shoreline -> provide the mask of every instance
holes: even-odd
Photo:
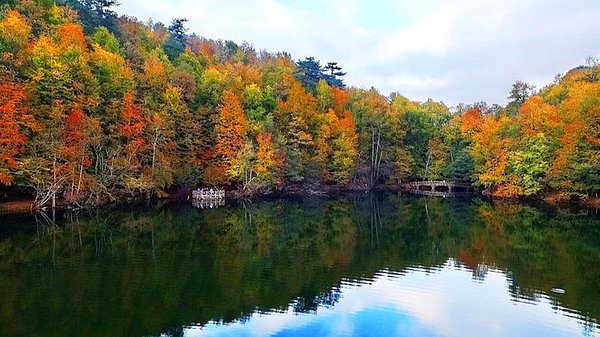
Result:
[[[414,196],[408,189],[400,187],[380,186],[372,189],[351,187],[343,187],[331,185],[325,185],[318,188],[312,187],[303,187],[295,186],[285,190],[274,190],[251,193],[244,193],[237,190],[226,191],[226,198],[232,200],[244,200],[264,198],[303,197],[324,197],[335,195],[357,193],[365,194],[371,192],[403,192]],[[561,208],[572,207],[587,207],[596,209],[600,209],[600,198],[595,198],[575,200],[568,199],[555,194],[546,195],[542,197],[530,198],[523,197],[501,198],[490,196],[480,192],[475,192],[472,196],[478,196],[495,200],[509,200],[519,202],[540,202],[550,206]],[[36,209],[33,199],[25,199],[0,202],[0,215],[7,214],[20,214],[51,210],[53,209],[47,206],[40,209]],[[130,198],[126,201],[120,202],[117,204],[125,204],[137,201],[158,200],[189,200],[189,193],[183,193],[181,191],[170,194],[165,197],[154,197],[147,199],[141,195],[136,198]],[[108,203],[102,203],[86,207],[75,207],[64,200],[60,199],[55,210],[85,209],[101,208]]]

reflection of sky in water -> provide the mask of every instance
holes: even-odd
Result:
[[[458,336],[462,337],[479,336],[581,336],[586,335],[582,322],[569,313],[553,305],[547,297],[543,296],[536,303],[524,300],[515,301],[508,292],[509,281],[503,272],[490,270],[484,280],[474,281],[471,271],[455,267],[453,261],[449,261],[442,269],[433,271],[412,269],[400,276],[383,271],[371,281],[357,286],[355,282],[341,284],[342,297],[334,307],[320,307],[315,314],[296,314],[291,309],[284,313],[254,314],[247,321],[223,325],[211,323],[203,327],[194,327],[186,330],[186,336],[275,336],[279,337],[296,336],[425,336]],[[600,336],[597,330],[587,332],[587,336]]]

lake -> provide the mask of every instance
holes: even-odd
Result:
[[[442,336],[600,336],[600,216],[596,210],[554,208],[503,201],[441,199],[390,194],[357,194],[341,197],[233,202],[219,208],[199,209],[185,202],[169,202],[95,211],[26,215],[0,215],[0,336]]]

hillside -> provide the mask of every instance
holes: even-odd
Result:
[[[324,186],[347,189],[364,189],[379,186],[397,186],[404,181],[422,179],[469,180],[496,196],[539,196],[548,193],[582,197],[597,196],[600,188],[600,67],[595,63],[575,69],[538,91],[522,82],[515,83],[510,93],[510,103],[505,107],[480,103],[460,106],[452,111],[441,102],[417,102],[396,93],[386,97],[374,89],[345,88],[342,71],[334,61],[323,67],[314,57],[295,62],[287,53],[256,52],[250,44],[208,40],[188,31],[182,18],[170,23],[144,23],[130,16],[118,16],[112,9],[115,1],[50,1],[14,0],[0,6],[0,188],[11,195],[30,195],[41,206],[63,198],[64,202],[95,203],[117,200],[124,196],[163,195],[200,186],[220,186],[250,194],[286,189],[313,190]]]

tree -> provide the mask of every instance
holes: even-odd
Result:
[[[331,87],[327,83],[325,80],[321,79],[318,83],[316,89],[316,97],[318,101],[319,111],[324,113],[328,112],[329,109],[333,107],[333,91]]]
[[[87,47],[87,43],[85,35],[82,28],[78,25],[73,23],[66,23],[59,26],[58,29],[58,46],[61,50],[63,52],[71,48],[76,49],[80,52],[84,51]]]
[[[161,110],[159,111],[151,111],[149,116],[147,129],[150,149],[151,149],[151,165],[149,175],[151,178],[152,186],[160,192],[173,184],[173,160],[176,150],[176,144],[173,140],[174,130],[173,119],[165,112]]]
[[[180,54],[176,61],[175,70],[171,76],[171,80],[174,86],[179,87],[182,91],[183,97],[190,110],[194,110],[198,108],[196,100],[196,97],[198,89],[198,85],[201,80],[203,69],[203,67],[198,57],[192,53],[191,49],[187,48],[184,52]]]
[[[564,127],[564,132],[559,138],[560,146],[557,151],[550,174],[551,186],[565,193],[578,195],[586,197],[600,191],[600,180],[595,173],[599,171],[600,153],[600,110],[598,106],[600,102],[600,84],[596,83],[579,82],[572,85],[565,100],[560,107],[560,114]]]
[[[319,104],[318,112],[327,112],[323,114],[317,114],[319,122],[319,127],[315,135],[315,155],[312,161],[319,165],[323,177],[326,181],[341,184],[348,184],[353,175],[356,167],[358,155],[358,150],[357,146],[358,138],[352,114],[348,109],[348,95],[344,90],[337,88],[331,88],[324,80],[320,80],[317,89],[317,100]]]
[[[527,83],[520,80],[517,80],[512,86],[509,94],[508,99],[519,104],[523,104],[527,98],[529,98],[534,92],[535,86]]]
[[[28,42],[32,32],[32,28],[18,11],[10,10],[0,22],[0,54],[10,53],[14,56],[21,53]],[[19,63],[20,63],[18,59],[12,60]]]
[[[224,94],[223,102],[219,109],[219,115],[215,127],[215,132],[216,136],[214,152],[210,164],[205,173],[205,179],[210,182],[218,184],[227,185],[233,183],[238,176],[233,168],[240,152],[246,142],[246,136],[247,120],[239,96],[232,91],[226,90]]]
[[[166,113],[173,122],[173,141],[176,147],[176,152],[173,160],[176,183],[180,186],[192,186],[197,184],[198,176],[198,172],[197,167],[200,163],[200,155],[202,138],[198,137],[201,128],[193,117],[183,99],[183,94],[180,88],[169,85],[166,90],[163,96],[163,105],[161,110]]]
[[[515,189],[509,182],[507,178],[507,172],[511,147],[513,142],[506,134],[511,125],[509,117],[502,116],[498,118],[494,117],[487,117],[481,126],[480,131],[473,134],[472,141],[469,152],[473,158],[475,165],[476,184],[488,189],[489,191],[498,195],[515,195]]]
[[[430,141],[434,136],[436,129],[432,116],[422,109],[408,111],[402,114],[402,126],[406,133],[404,137],[404,144],[410,152],[413,158],[414,167],[413,172],[413,177],[425,177],[431,160]]]
[[[600,89],[597,60],[590,58],[585,66],[574,68],[540,90],[520,80],[511,87],[506,108],[481,102],[457,106],[451,114],[445,104],[430,99],[419,103],[395,93],[383,97],[376,89],[365,90],[344,87],[345,73],[335,61],[323,65],[312,56],[296,62],[286,53],[257,52],[250,44],[202,38],[188,32],[186,19],[175,19],[168,25],[154,21],[145,22],[115,13],[116,0],[18,0],[0,7],[0,180],[2,184],[24,184],[34,189],[40,206],[62,197],[73,200],[84,197],[115,200],[120,194],[158,193],[205,183],[262,192],[288,184],[300,189],[328,184],[374,187],[381,184],[395,185],[411,179],[442,179],[469,180],[496,195],[538,195],[549,190],[585,198],[600,193]]]
[[[317,101],[312,95],[306,92],[300,82],[293,80],[292,81],[286,102],[280,102],[275,114],[275,126],[279,134],[284,141],[284,150],[286,154],[286,175],[290,182],[296,183],[301,181],[311,174],[317,174],[321,171],[319,165],[310,165],[310,158],[314,156],[315,148],[315,135],[319,126],[317,119]]]
[[[315,60],[314,57],[307,57],[304,61],[299,60],[296,64],[297,68],[294,74],[296,78],[300,81],[307,90],[314,92],[319,81],[319,80],[323,79],[323,70],[321,66],[319,61]]]
[[[254,193],[258,191],[267,191],[280,186],[283,182],[282,176],[283,160],[283,156],[274,146],[271,133],[259,133],[256,139],[257,144],[256,151],[252,142],[248,141],[243,147],[238,156],[238,158],[232,168],[236,175],[240,178],[242,190],[247,192]]]
[[[177,18],[173,19],[170,25],[167,29],[170,35],[168,39],[164,43],[163,47],[170,60],[174,61],[185,50],[186,44],[186,33],[188,30],[184,25],[188,20],[185,18]]]
[[[330,174],[333,181],[343,185],[348,184],[354,174],[356,168],[358,156],[358,138],[356,131],[352,114],[349,110],[344,110],[342,118],[335,120],[332,145],[332,159],[329,165]]]
[[[0,184],[9,185],[13,182],[13,176],[11,171],[17,168],[17,163],[18,157],[24,153],[27,140],[27,129],[35,126],[33,118],[28,112],[25,103],[25,91],[23,87],[17,83],[10,80],[9,74],[4,74],[0,72],[0,112]]]
[[[267,188],[279,186],[283,183],[281,172],[284,162],[283,155],[275,148],[271,133],[262,133],[257,136],[257,141],[258,145],[256,155],[256,165],[255,170],[259,184],[259,186]]]
[[[335,125],[339,120],[333,111],[329,109],[329,112],[322,116],[320,125],[314,137],[314,155],[311,161],[317,168],[318,178],[327,181],[331,181],[331,176],[329,168],[332,158],[332,146],[335,129]]]
[[[82,24],[84,27],[86,32],[90,34],[95,31],[97,27],[103,26],[108,28],[112,33],[117,32],[117,15],[114,11],[113,8],[121,4],[116,0],[63,0],[66,4],[74,8],[79,14]]]
[[[600,78],[600,61],[597,57],[591,56],[587,56],[585,64],[587,69],[587,73],[586,76],[588,81],[591,82],[597,82]]]
[[[385,97],[381,95],[373,88],[368,91],[359,90],[352,92],[350,96],[350,106],[359,136],[360,150],[359,148],[361,166],[365,166],[360,175],[367,175],[365,183],[372,188],[383,178],[390,176],[394,170],[394,162],[392,159],[392,153],[397,153],[396,147],[401,146],[405,131],[400,122],[401,115],[398,111],[392,110]]]
[[[450,160],[444,170],[444,177],[457,181],[474,181],[474,163],[473,159],[469,153],[469,148],[472,143],[472,137],[475,133],[480,132],[484,120],[479,107],[472,107],[462,114],[455,114],[444,129],[445,141],[449,148],[449,154]],[[495,114],[487,114],[488,118],[497,116]]]
[[[308,57],[304,60],[299,60],[296,64],[297,69],[294,73],[295,77],[301,82],[307,90],[314,93],[320,80],[324,80],[330,87],[344,88],[345,86],[341,78],[347,74],[340,71],[342,68],[338,66],[336,62],[330,62],[324,67],[321,66],[319,61],[315,60],[314,57]]]
[[[78,163],[82,162],[80,157],[85,139],[83,113],[75,109],[69,112],[61,101],[55,101],[47,118],[40,122],[40,128],[36,131],[36,136],[28,146],[28,158],[21,163],[20,172],[27,180],[28,184],[34,189],[36,194],[35,199],[37,207],[43,207],[50,201],[53,208],[57,206],[57,199],[65,193],[70,198],[74,193],[74,183],[77,175]],[[69,188],[73,186],[73,194]]]
[[[127,92],[123,98],[123,108],[121,114],[121,122],[118,127],[121,135],[124,139],[125,170],[126,174],[124,178],[124,185],[128,188],[134,189],[144,187],[142,175],[141,177],[142,159],[142,155],[147,144],[144,138],[144,131],[146,127],[146,122],[143,116],[141,107],[135,102],[135,98],[132,92]]]
[[[520,80],[517,80],[512,86],[508,96],[509,102],[506,108],[508,116],[515,116],[523,103],[531,96],[535,93],[535,86],[527,83]]]
[[[528,137],[531,137],[541,133],[548,135],[555,133],[558,128],[561,124],[557,108],[543,101],[543,99],[539,96],[532,96],[523,103],[516,118],[517,123],[521,126],[523,134]]]
[[[198,89],[198,95],[197,99],[199,104],[205,106],[209,110],[216,109],[223,99],[223,93],[226,87],[227,78],[225,74],[214,67],[210,67],[204,71]]]
[[[243,146],[241,150],[239,151],[238,156],[229,171],[232,176],[238,177],[241,183],[241,187],[243,191],[250,192],[255,191],[255,183],[257,176],[255,171],[256,153],[253,146],[252,142],[246,142]]]
[[[468,137],[473,135],[473,134],[481,131],[481,128],[484,122],[484,118],[483,115],[478,107],[472,107],[462,114],[460,122],[460,131],[462,135]]]
[[[103,102],[105,107],[109,107],[113,101],[122,99],[125,94],[136,89],[136,84],[133,71],[128,66],[125,60],[118,54],[105,49],[99,45],[96,45],[93,50],[90,56],[90,62],[93,74],[99,85],[99,94]],[[110,110],[105,113],[110,116]]]
[[[157,110],[161,107],[163,96],[169,84],[165,79],[167,78],[167,66],[169,65],[168,61],[160,58],[165,54],[154,53],[147,58],[147,59],[144,63],[142,72],[139,76],[139,81],[138,83],[140,90],[144,97],[144,104],[152,109]]]
[[[507,172],[511,187],[510,191],[502,194],[506,195],[535,195],[542,191],[546,184],[545,180],[550,168],[552,156],[552,150],[548,139],[542,132],[536,135],[527,139],[524,143],[522,148],[511,153],[509,159],[509,163]]]
[[[116,0],[83,0],[85,4],[89,6],[95,10],[97,14],[104,18],[113,17],[117,14],[111,9],[121,4]]]
[[[107,28],[102,26],[103,27],[98,27],[94,33],[91,37],[91,42],[101,47],[105,50],[118,55],[123,55],[123,49],[119,41]]]
[[[67,199],[72,200],[80,199],[78,195],[82,192],[83,185],[86,177],[87,176],[83,170],[91,165],[91,161],[89,157],[88,146],[90,141],[87,129],[88,122],[87,117],[81,110],[75,109],[67,115],[64,133],[64,144],[60,150],[64,163],[62,169],[70,182],[70,187],[66,188],[67,195]]]
[[[337,65],[337,62],[328,62],[324,68],[324,72],[329,72],[325,74],[325,79],[329,85],[340,88],[344,88],[345,85],[340,77],[346,76],[346,73],[342,72],[342,68]]]
[[[445,135],[439,134],[433,136],[429,139],[426,164],[423,178],[427,180],[437,180],[441,179],[446,168],[450,161],[449,154],[450,154],[450,150],[445,140]]]
[[[34,86],[33,95],[35,96],[33,104],[39,107],[40,105],[51,106],[57,99],[67,103],[74,99],[74,95],[72,83],[73,80],[66,64],[59,57],[59,50],[52,40],[48,37],[42,36],[33,44],[31,52],[30,64],[26,70],[28,78]]]
[[[248,133],[254,137],[265,130],[273,131],[273,113],[277,106],[277,102],[275,98],[271,87],[267,87],[262,89],[254,83],[246,86],[242,95],[242,100],[244,109],[248,118]]]

